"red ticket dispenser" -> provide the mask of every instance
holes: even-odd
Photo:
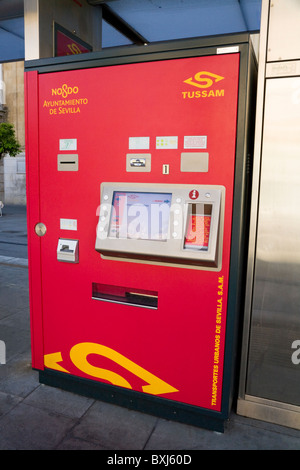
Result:
[[[150,46],[147,51],[135,48],[86,55],[82,58],[64,58],[26,63],[27,184],[28,192],[28,228],[33,368],[40,370],[40,381],[172,419],[222,431],[230,409],[236,350],[236,331],[241,309],[244,249],[246,233],[249,138],[249,100],[255,74],[248,36],[229,38],[173,43]]]

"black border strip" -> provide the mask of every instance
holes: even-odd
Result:
[[[220,413],[155,396],[96,381],[78,377],[49,369],[43,371],[39,371],[39,379],[40,383],[58,388],[87,397],[124,407],[143,413],[149,414],[173,421],[179,422],[223,433],[225,421]]]
[[[126,22],[118,15],[106,4],[102,4],[102,19],[114,28],[120,33],[134,43],[134,44],[143,45],[149,41]]]
[[[183,57],[190,57],[216,54],[216,47],[228,47],[244,44],[249,44],[249,33],[244,33],[225,36],[214,36],[202,38],[197,38],[153,43],[146,46],[124,46],[104,49],[101,51],[75,55],[51,58],[47,58],[25,61],[25,72],[36,70],[41,73],[98,67],[159,60],[173,59]]]

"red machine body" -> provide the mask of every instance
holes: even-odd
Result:
[[[114,65],[42,73],[26,71],[28,223],[33,367],[41,371],[56,371],[65,376],[82,378],[149,396],[163,398],[164,402],[185,404],[216,412],[222,412],[224,353],[226,344],[228,289],[229,285],[235,174],[240,64],[240,53],[232,53]],[[167,192],[172,185],[186,185],[191,189],[189,198],[192,202],[198,187],[222,187],[222,215],[219,220],[218,241],[221,245],[221,258],[216,267],[196,266],[161,260],[122,258],[101,255],[95,248],[100,207],[100,185],[107,182],[146,186],[157,184]],[[181,153],[205,153],[209,166],[203,171],[181,170]],[[72,263],[58,260],[58,240],[76,241],[76,255]],[[144,154],[152,159],[150,171],[128,171],[125,160],[131,157],[140,160]],[[147,307],[115,301],[128,293],[151,300]],[[111,296],[108,301],[97,299],[97,292],[106,286]],[[151,309],[152,297],[156,302]],[[204,244],[208,243],[207,232]]]

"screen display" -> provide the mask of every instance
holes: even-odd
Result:
[[[190,209],[188,213],[186,234],[185,238],[184,247],[186,249],[208,251],[211,222],[211,213],[212,207],[208,204],[190,204]]]
[[[168,235],[171,201],[172,193],[137,192],[114,191],[113,195],[112,208],[108,237],[119,238],[151,240],[158,240],[163,241],[167,240]]]

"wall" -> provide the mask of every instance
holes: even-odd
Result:
[[[26,185],[25,162],[25,153],[22,153],[15,157],[10,157],[8,156],[4,158],[4,200],[5,204],[26,205]]]
[[[24,110],[24,61],[7,63],[2,65],[3,76],[3,80],[5,84],[6,96],[5,104],[7,109],[6,121],[14,125],[15,133],[18,140],[22,148],[22,153],[16,157],[4,157],[0,162],[0,199],[6,204],[26,204],[26,186],[25,163],[25,133]]]
[[[55,22],[79,38],[92,46],[94,51],[101,50],[101,45],[102,33],[101,29],[102,19],[102,12],[101,8],[89,5],[85,0],[24,0],[25,40],[25,59],[28,60],[49,57],[53,57],[53,23]]]
[[[18,139],[23,151],[25,148],[25,135],[24,112],[24,61],[3,64],[3,79],[5,83],[6,93],[6,106],[8,109],[6,120],[10,123],[14,125],[17,139]]]

